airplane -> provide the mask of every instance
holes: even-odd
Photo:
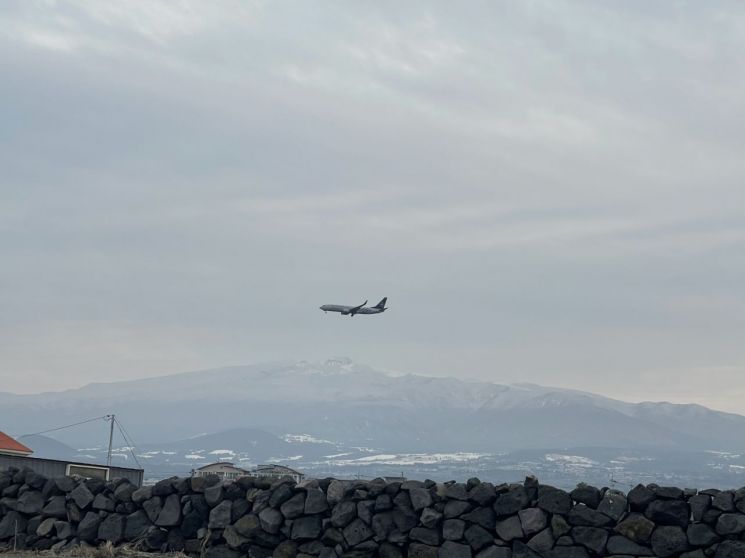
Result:
[[[351,318],[357,314],[378,314],[387,310],[386,306],[387,297],[384,297],[378,304],[372,307],[366,307],[367,301],[358,306],[351,306],[328,304],[319,307],[325,312],[337,312],[343,315],[349,315]]]

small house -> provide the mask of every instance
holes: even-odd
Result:
[[[260,465],[251,472],[251,476],[260,478],[275,479],[290,477],[296,482],[300,482],[304,479],[305,475],[295,470],[285,466],[273,464],[268,465]]]
[[[231,463],[222,461],[203,466],[192,471],[192,476],[195,477],[217,476],[222,480],[234,480],[241,477],[250,475],[248,471],[238,467]]]
[[[32,450],[1,431],[0,432],[0,455],[5,455],[26,457],[32,454],[34,450]]]

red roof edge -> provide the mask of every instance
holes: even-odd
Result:
[[[16,453],[27,454],[27,455],[33,453],[31,449],[17,441],[1,431],[0,432],[0,452],[5,451]]]

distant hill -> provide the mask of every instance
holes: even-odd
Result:
[[[52,459],[74,460],[78,453],[76,449],[49,437],[42,435],[34,435],[30,436],[22,436],[18,440],[28,447],[33,450],[32,457]]]
[[[730,450],[741,447],[745,417],[691,405],[663,403],[632,404],[589,393],[529,384],[505,385],[417,375],[392,376],[343,358],[322,362],[274,363],[207,370],[126,382],[92,384],[79,389],[34,395],[0,394],[0,423],[5,431],[33,431],[115,412],[140,447],[168,447],[163,441],[178,440],[179,450],[186,449],[199,434],[221,432],[225,439],[201,440],[217,451],[230,438],[233,451],[237,439],[268,448],[263,454],[289,455],[285,435],[320,441],[328,446],[367,447],[397,451],[504,451],[548,447],[608,447]],[[54,434],[69,445],[80,447],[105,444],[109,433],[103,421]],[[236,429],[252,429],[239,436],[223,432]]]

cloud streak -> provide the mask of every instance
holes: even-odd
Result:
[[[3,389],[25,391],[74,386],[104,375],[115,379],[275,358],[321,358],[342,353],[384,368],[591,389],[629,398],[661,397],[672,376],[679,379],[675,396],[745,412],[741,404],[718,395],[724,384],[745,390],[730,371],[745,367],[742,308],[745,280],[745,191],[743,65],[745,11],[738,3],[661,5],[554,2],[456,6],[447,2],[368,5],[271,2],[130,2],[120,5],[81,1],[16,1],[0,7],[0,61],[4,69],[0,163],[5,172],[0,194],[0,358]],[[330,320],[314,309],[325,302],[351,303],[388,295],[393,309],[380,320]],[[699,383],[702,369],[723,382]]]

